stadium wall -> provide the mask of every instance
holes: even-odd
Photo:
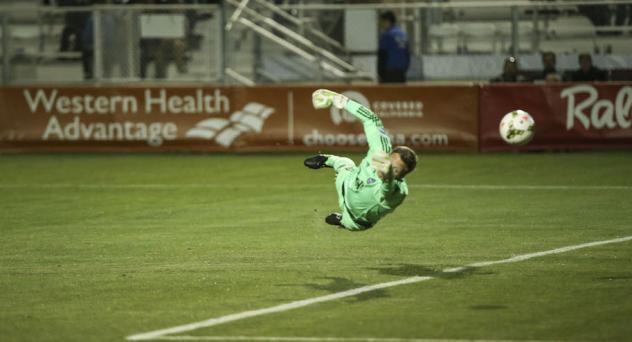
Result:
[[[362,128],[350,114],[336,109],[314,110],[311,105],[312,86],[276,87],[118,87],[0,87],[0,150],[8,152],[49,151],[87,151],[122,152],[175,151],[238,152],[307,151],[364,151],[366,143]],[[330,87],[368,106],[382,118],[394,144],[407,144],[420,151],[456,151],[467,152],[523,149],[632,148],[632,83],[605,83],[599,84],[516,85],[374,86]],[[500,140],[497,127],[502,115],[518,108],[526,110],[534,116],[537,126],[536,136],[530,144],[520,147],[506,145]]]
[[[576,84],[561,83],[552,85],[488,85],[480,88],[480,129],[479,142],[481,151],[524,150],[536,150],[611,149],[632,148],[632,83],[608,83]],[[536,123],[536,134],[531,142],[523,146],[511,146],[504,143],[498,134],[498,125],[503,115],[516,109],[523,109],[532,115]]]

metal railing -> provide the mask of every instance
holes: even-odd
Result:
[[[378,11],[387,9],[395,11],[409,38],[414,61],[429,55],[508,55],[535,54],[542,50],[554,49],[558,52],[587,52],[632,55],[632,47],[628,49],[632,27],[632,12],[623,23],[594,24],[579,10],[584,6],[632,6],[632,1],[616,0],[587,1],[452,1],[357,3],[302,1],[277,5],[267,0],[224,0],[221,5],[103,5],[87,7],[19,6],[0,5],[0,51],[2,84],[57,83],[68,82],[100,84],[110,82],[141,82],[218,83],[251,85],[261,83],[324,81],[343,82],[373,79],[378,32],[376,23],[372,29],[356,33],[370,42],[364,49],[350,49],[344,18],[351,11],[368,10],[376,20]],[[73,29],[72,16],[90,23],[91,31]],[[161,19],[181,34],[173,36],[158,23]],[[325,18],[334,23],[324,30]],[[89,45],[77,48],[78,40]],[[152,30],[162,33],[151,35]]]
[[[284,25],[270,17],[261,14],[254,8],[250,8],[249,0],[226,0],[226,3],[236,7],[226,26],[227,31],[232,30],[233,24],[237,22],[247,27],[257,34],[286,49],[293,52],[310,63],[316,63],[323,71],[341,79],[366,78],[352,64],[321,46],[326,44],[336,45],[339,49],[343,46],[339,43],[331,44],[332,38],[321,39],[326,36],[322,32],[311,27],[305,27],[302,21],[284,12],[274,5],[261,0],[253,2],[262,6],[258,9],[267,9],[273,14],[285,13],[280,16],[285,19],[292,18],[288,24],[295,25],[294,30],[290,27]],[[319,44],[304,35],[307,31],[321,41],[325,41],[325,44]]]
[[[2,76],[3,84],[70,82],[104,83],[109,82],[163,82],[168,80],[182,82],[220,82],[224,77],[222,50],[220,5],[100,5],[87,7],[21,6],[0,6],[0,21],[2,33]],[[153,35],[145,31],[155,29],[166,20],[169,25]],[[175,36],[165,32],[172,28],[180,34]]]

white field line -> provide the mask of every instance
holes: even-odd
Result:
[[[435,277],[427,276],[416,276],[393,281],[366,286],[322,296],[295,301],[266,308],[240,312],[206,320],[177,326],[133,335],[127,336],[127,340],[152,340],[162,338],[166,335],[182,333],[258,316],[287,311],[323,302],[331,301],[364,293],[381,289],[420,282],[435,279]],[[543,256],[562,253],[579,249],[615,243],[619,243],[632,240],[632,236],[625,237],[608,240],[598,241],[563,247],[550,250],[514,256],[510,258],[493,261],[479,262],[459,267],[451,268],[443,270],[444,273],[452,273],[461,272],[469,268],[475,268],[499,264],[513,263]]]
[[[331,187],[331,184],[284,184],[280,183],[274,184],[257,183],[249,184],[227,184],[209,183],[185,184],[163,183],[129,184],[122,184],[108,183],[102,184],[80,183],[32,183],[30,184],[0,184],[0,189],[84,189],[88,190],[97,189],[154,189],[158,190],[165,189],[249,189],[257,188],[266,189],[300,189],[311,188],[318,189]],[[509,185],[487,184],[410,184],[408,187],[422,189],[444,189],[467,190],[603,190],[607,191],[614,190],[632,190],[632,185]]]
[[[557,342],[555,341],[516,340],[484,340],[480,339],[474,340],[452,339],[434,339],[412,338],[395,338],[349,337],[292,337],[254,336],[190,336],[180,335],[178,336],[163,336],[155,339],[157,340],[180,341],[272,341],[295,342]]]

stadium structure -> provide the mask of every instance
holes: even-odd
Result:
[[[632,339],[632,224],[632,1],[616,0],[370,0],[1,0],[0,11],[0,341],[192,341],[400,342],[412,341],[628,341]],[[372,157],[360,119],[376,123],[384,149],[406,144],[418,154],[417,170],[405,176],[409,194],[401,205],[377,224],[353,232],[326,224],[325,217],[340,209],[333,169],[307,170],[303,160],[317,154],[337,154],[359,162]],[[523,144],[507,144],[498,128],[507,113],[520,113],[535,122],[533,139]],[[324,87],[362,106],[355,115],[343,107],[313,108],[312,93]],[[388,170],[388,156],[382,156],[381,163]]]

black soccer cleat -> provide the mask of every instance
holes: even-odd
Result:
[[[325,218],[325,222],[330,225],[338,226],[342,226],[341,222],[342,218],[342,215],[338,213],[332,213]]]
[[[329,167],[325,164],[328,158],[328,157],[324,155],[315,155],[317,156],[310,157],[304,160],[304,165],[309,168],[314,169],[319,169],[325,167]]]

